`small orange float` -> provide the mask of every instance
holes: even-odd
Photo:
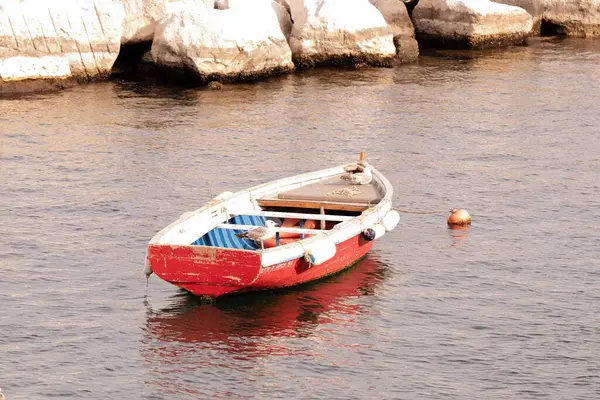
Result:
[[[463,227],[471,224],[471,217],[467,211],[463,209],[452,209],[448,218],[447,222],[450,227],[462,226]]]

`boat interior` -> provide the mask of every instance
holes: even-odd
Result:
[[[192,245],[217,247],[248,250],[255,250],[280,246],[295,242],[330,229],[341,222],[349,220],[359,215],[365,210],[379,203],[384,195],[381,185],[375,181],[366,185],[352,185],[336,176],[292,189],[265,196],[254,200],[261,210],[246,211],[242,214],[234,215],[225,223],[219,225],[193,242]],[[238,238],[236,234],[265,225],[267,220],[273,220],[277,224],[275,237],[260,244],[248,239]]]
[[[258,200],[258,204],[262,207],[280,208],[315,209],[319,210],[322,208],[326,211],[356,212],[360,213],[371,206],[380,202],[384,195],[379,185],[375,182],[364,185],[352,185],[343,180],[338,175],[331,178],[316,182],[312,184],[300,187],[287,191],[280,192],[275,196],[262,198]]]
[[[354,218],[367,209],[379,203],[385,194],[382,185],[374,179],[372,183],[361,185],[352,185],[336,176],[288,190],[281,191],[255,199],[260,210],[245,211],[241,214],[231,216],[227,223],[220,224],[192,243],[193,245],[250,250],[258,250],[262,248],[270,248],[292,243],[331,229],[337,224]],[[258,243],[248,239],[238,238],[235,234],[264,226],[267,220],[273,220],[277,224],[275,237]]]

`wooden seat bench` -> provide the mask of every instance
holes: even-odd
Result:
[[[263,198],[256,201],[262,207],[281,207],[303,209],[319,209],[323,208],[325,211],[330,210],[340,211],[361,212],[371,207],[371,205],[366,203],[333,202],[325,201],[291,200],[293,199]]]

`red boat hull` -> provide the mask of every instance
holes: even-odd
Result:
[[[259,252],[200,246],[184,246],[152,245],[148,246],[148,258],[153,272],[162,279],[201,297],[216,298],[225,294],[277,289],[296,285],[316,280],[336,273],[352,265],[365,256],[374,243],[366,240],[359,234],[336,245],[336,256],[322,264],[310,266],[303,258],[295,259],[268,267],[261,267],[261,257]]]

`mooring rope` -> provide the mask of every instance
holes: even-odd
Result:
[[[429,210],[419,211],[402,209],[394,207],[393,210],[403,213],[410,214],[446,214],[450,211],[448,210]]]

